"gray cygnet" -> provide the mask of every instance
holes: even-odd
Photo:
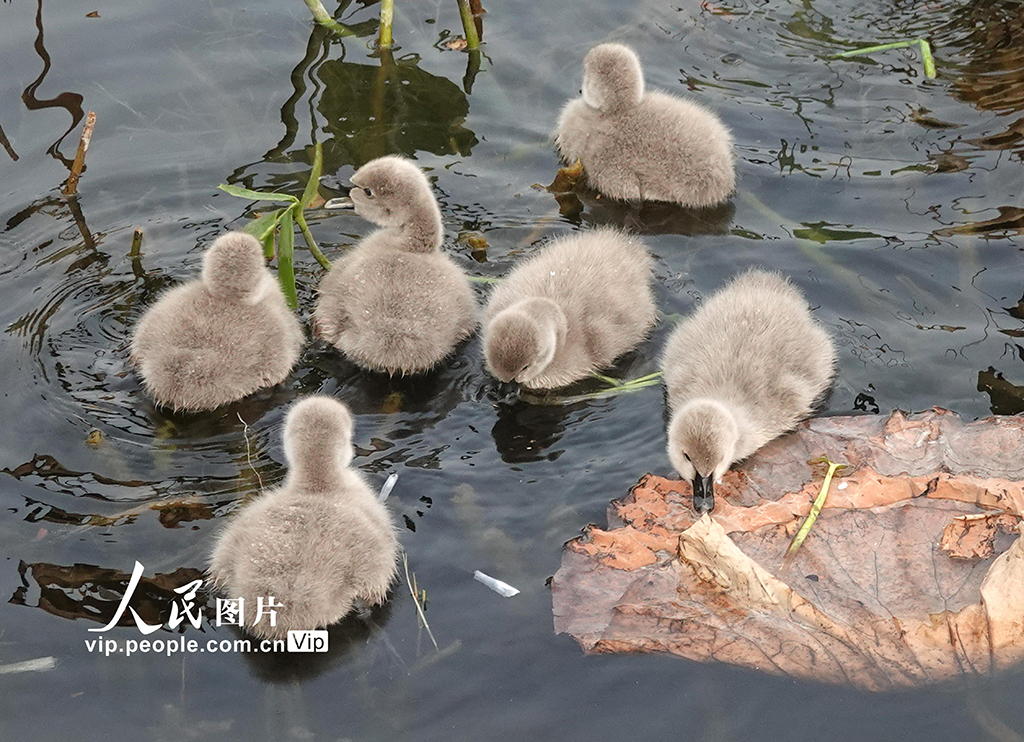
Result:
[[[736,188],[731,134],[714,113],[699,104],[661,92],[644,90],[643,72],[638,57],[629,47],[616,43],[605,43],[592,48],[584,60],[582,97],[567,102],[557,125],[556,144],[563,159],[570,163],[579,158],[589,182],[596,190],[614,199],[633,201],[666,201],[689,207],[711,206],[725,201]]]
[[[298,359],[305,337],[296,315],[288,307],[278,283],[266,267],[261,246],[255,238],[241,232],[230,232],[218,238],[204,255],[201,277],[167,291],[143,316],[136,327],[131,343],[130,359],[137,368],[147,391],[159,404],[183,411],[209,410],[240,399],[262,388],[283,382]]]
[[[466,276],[440,248],[443,237],[441,214],[426,177],[418,167],[404,158],[389,155],[367,163],[353,175],[350,196],[359,215],[382,227],[364,239],[332,267],[320,285],[315,317],[318,333],[360,366],[394,375],[427,371],[451,353],[457,344],[471,334],[477,325],[475,298]]]
[[[694,505],[697,512],[709,512],[714,506],[713,482],[724,474],[734,462],[741,461],[809,415],[816,401],[825,393],[835,372],[836,354],[832,339],[814,318],[801,292],[782,275],[753,269],[733,279],[678,325],[667,342],[661,364],[669,403],[668,455],[679,474],[693,484]]]

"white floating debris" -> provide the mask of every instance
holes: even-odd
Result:
[[[52,669],[56,666],[56,658],[51,656],[50,656],[14,663],[0,665],[0,675],[36,671],[46,671]]]
[[[382,502],[386,501],[397,481],[398,477],[398,473],[392,473],[387,478],[380,490],[379,495],[379,500]]]
[[[478,570],[474,572],[474,579],[488,587],[502,596],[507,598],[517,595],[521,591],[506,583],[491,577]]]
[[[346,197],[340,197],[336,198],[333,198],[327,201],[323,205],[323,209],[330,210],[354,209],[354,204],[350,198]]]

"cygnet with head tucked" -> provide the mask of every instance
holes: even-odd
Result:
[[[147,390],[158,404],[184,411],[209,410],[240,399],[264,387],[274,386],[285,379],[298,359],[304,340],[302,328],[294,313],[288,307],[278,283],[266,267],[260,243],[250,235],[233,231],[218,238],[203,256],[202,277],[171,289],[147,310],[135,328],[129,355]]]
[[[657,316],[652,292],[653,260],[641,240],[613,229],[595,229],[557,239],[520,264],[496,286],[485,309],[483,337],[485,359],[488,371],[502,382],[516,381],[529,388],[556,388],[578,380],[597,370],[610,366],[615,359],[638,345],[646,336]]]
[[[264,638],[284,638],[289,630],[311,630],[331,625],[346,616],[354,608],[382,603],[395,576],[399,548],[395,528],[386,507],[351,465],[353,420],[344,404],[326,396],[311,396],[296,403],[287,415],[284,432],[284,450],[290,468],[284,485],[261,495],[231,518],[215,544],[209,571],[215,586],[230,599],[244,598],[243,623],[248,630]],[[276,626],[265,616],[256,622],[257,598],[267,601],[271,595],[282,606],[276,609]]]
[[[699,512],[709,512],[714,506],[713,484],[733,463],[742,460],[807,417],[828,388],[835,371],[836,353],[831,338],[814,319],[801,292],[780,274],[751,269],[731,281],[676,327],[666,345],[661,364],[669,403],[668,455],[680,475],[693,484],[694,508]]]
[[[337,262],[321,282],[315,317],[318,333],[360,366],[392,375],[425,372],[449,355],[458,343],[473,333],[477,323],[475,298],[466,276],[440,248],[443,238],[441,214],[426,177],[416,165],[400,157],[390,156],[371,161],[353,174],[350,195],[357,214],[380,226]]]
[[[603,43],[590,50],[584,61],[582,97],[568,101],[561,114],[556,131],[556,145],[565,162],[580,160],[589,183],[602,194],[618,200],[671,202],[689,207],[711,206],[725,201],[736,188],[731,134],[714,113],[698,104],[659,91],[645,91],[643,73],[637,54],[619,43]]]

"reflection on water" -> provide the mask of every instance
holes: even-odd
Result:
[[[16,605],[39,608],[53,615],[68,619],[84,618],[105,626],[114,618],[132,574],[85,564],[66,566],[44,563],[27,564],[22,561],[17,568],[21,583],[8,602]],[[141,578],[134,591],[131,605],[146,624],[153,625],[167,624],[174,599],[181,597],[174,590],[202,578],[204,573],[195,569],[181,567],[170,573]],[[127,610],[121,617],[118,626],[135,627],[135,620]],[[206,605],[206,598],[200,593],[194,603],[201,609]]]
[[[63,92],[50,99],[39,99],[35,93],[44,81],[51,68],[51,58],[44,45],[43,14],[43,0],[38,0],[36,19],[37,36],[34,43],[35,52],[43,62],[43,68],[38,77],[24,89],[22,96],[25,107],[32,111],[49,108],[62,108],[68,111],[72,118],[70,126],[46,151],[70,169],[74,158],[67,158],[60,152],[59,148],[64,139],[78,124],[85,116],[82,105],[84,99],[81,94],[73,92]],[[4,147],[11,151],[9,142]]]
[[[600,197],[595,193],[587,191],[582,193],[558,194],[560,212],[573,223],[589,226],[616,226],[626,231],[641,235],[674,234],[691,236],[700,235],[723,235],[729,233],[736,206],[731,200],[715,206],[699,209],[687,208],[667,203],[629,203],[612,201]]]
[[[474,133],[462,126],[470,108],[465,93],[450,80],[433,75],[419,68],[419,59],[414,57],[394,59],[389,52],[380,52],[379,67],[330,59],[318,67],[318,77],[324,87],[319,96],[317,106],[326,121],[326,129],[332,138],[324,143],[325,171],[332,172],[344,165],[359,166],[372,159],[388,154],[414,155],[420,151],[441,155],[469,155],[478,141]]]
[[[990,367],[986,370],[978,373],[978,391],[988,394],[991,401],[992,414],[1005,415],[1024,413],[1024,385],[1016,385],[1004,379],[1003,374]]]
[[[526,401],[518,401],[511,404],[497,405],[497,419],[491,431],[497,450],[504,462],[518,464],[542,460],[555,461],[564,453],[564,449],[551,449],[564,435],[567,422],[571,417],[578,420],[582,417],[575,414],[586,408],[586,404],[560,405],[533,404]]]

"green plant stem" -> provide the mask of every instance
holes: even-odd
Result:
[[[313,17],[316,22],[340,36],[348,37],[357,35],[351,29],[337,21],[330,15],[319,0],[304,0]]]
[[[295,220],[299,226],[309,250],[322,267],[329,270],[332,265],[329,259],[326,258],[320,250],[314,240],[308,225],[300,208],[295,208]]]
[[[378,47],[381,49],[391,49],[393,42],[392,29],[394,10],[394,0],[381,0],[379,34]]]
[[[876,45],[834,54],[831,58],[847,58],[895,49],[909,47],[915,44],[919,46],[926,77],[930,79],[935,79],[937,72],[930,45],[926,39],[920,38],[918,39],[895,42],[880,45]]]
[[[829,468],[822,484],[821,489],[812,506],[808,515],[794,537],[786,554],[787,558],[793,556],[803,543],[816,520],[827,498],[829,487],[834,474],[837,469],[845,467],[847,465],[828,461]]]
[[[457,0],[468,50],[475,50],[479,48],[480,43],[473,12],[470,6],[469,0]]]
[[[908,47],[917,42],[917,40],[910,41],[908,40],[866,47],[835,54],[832,58],[843,58],[868,54],[876,52],[885,51],[893,49]]]
[[[925,74],[930,79],[935,79],[937,75],[936,68],[929,41],[923,39],[919,40]]]

